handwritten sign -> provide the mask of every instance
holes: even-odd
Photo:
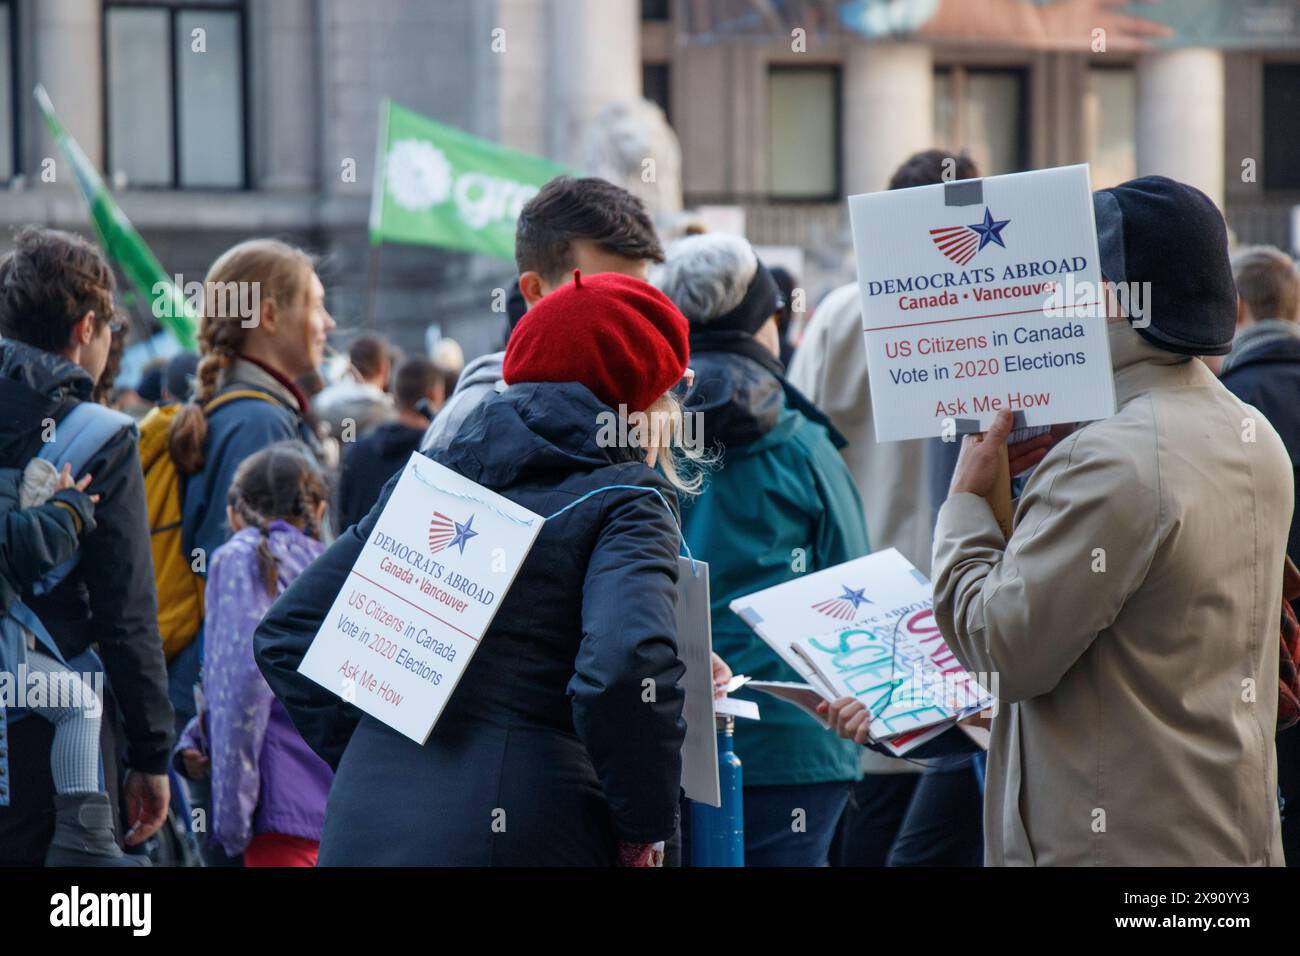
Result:
[[[788,699],[796,693],[802,695],[801,707],[808,705],[806,690],[812,690],[828,701],[852,696],[863,701],[872,714],[871,736],[899,755],[963,718],[988,707],[993,701],[977,675],[967,674],[945,643],[933,619],[931,584],[899,552],[891,548],[734,600],[730,606],[784,659],[796,659],[807,684],[756,688]]]
[[[542,518],[418,453],[414,452],[299,668],[301,673],[417,742],[425,742],[498,609],[543,524]]]
[[[1101,419],[1114,413],[1114,394],[1088,167],[1080,165],[854,196],[849,199],[858,272],[876,434],[881,441],[952,435],[987,428],[999,410],[1023,411],[1026,426]]]

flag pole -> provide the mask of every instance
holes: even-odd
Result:
[[[366,304],[364,318],[364,326],[371,329],[374,325],[376,316],[378,277],[380,269],[380,252],[383,244],[375,241],[371,246],[368,271]]]
[[[378,133],[376,143],[375,162],[372,178],[372,189],[371,204],[368,222],[368,233],[371,246],[368,271],[366,304],[364,318],[365,327],[370,328],[374,326],[376,315],[378,280],[380,268],[380,252],[383,243],[381,238],[384,196],[386,188],[386,168],[385,161],[390,120],[391,98],[385,97],[380,104]]]

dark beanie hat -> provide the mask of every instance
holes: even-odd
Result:
[[[1148,176],[1093,193],[1101,271],[1105,279],[1115,283],[1149,283],[1149,295],[1142,293],[1143,319],[1133,329],[1157,348],[1189,355],[1223,355],[1230,351],[1235,329],[1237,298],[1227,248],[1227,234],[1224,219],[1212,200],[1196,188],[1161,176]]]
[[[643,411],[684,377],[689,355],[687,320],[663,293],[643,280],[615,273],[602,273],[584,277],[576,270],[573,282],[551,292],[531,307],[519,322],[507,344],[503,372],[504,382],[577,382],[586,386],[597,398],[614,409],[625,404],[630,411]]]

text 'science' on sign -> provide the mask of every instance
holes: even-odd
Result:
[[[877,439],[884,441],[939,436],[986,429],[1000,409],[1021,412],[1028,427],[1092,420],[1114,413],[1114,394],[1088,167],[1080,165],[849,197]]]
[[[411,457],[299,669],[302,674],[417,742],[424,743],[492,620],[543,524],[543,518],[417,453]]]

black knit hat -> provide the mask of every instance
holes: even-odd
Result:
[[[1137,333],[1162,350],[1191,355],[1223,355],[1230,351],[1235,329],[1237,296],[1229,259],[1225,221],[1212,200],[1196,188],[1161,176],[1148,176],[1093,193],[1101,271],[1105,278],[1114,283],[1149,282],[1149,297],[1144,294],[1142,321],[1133,323]]]

